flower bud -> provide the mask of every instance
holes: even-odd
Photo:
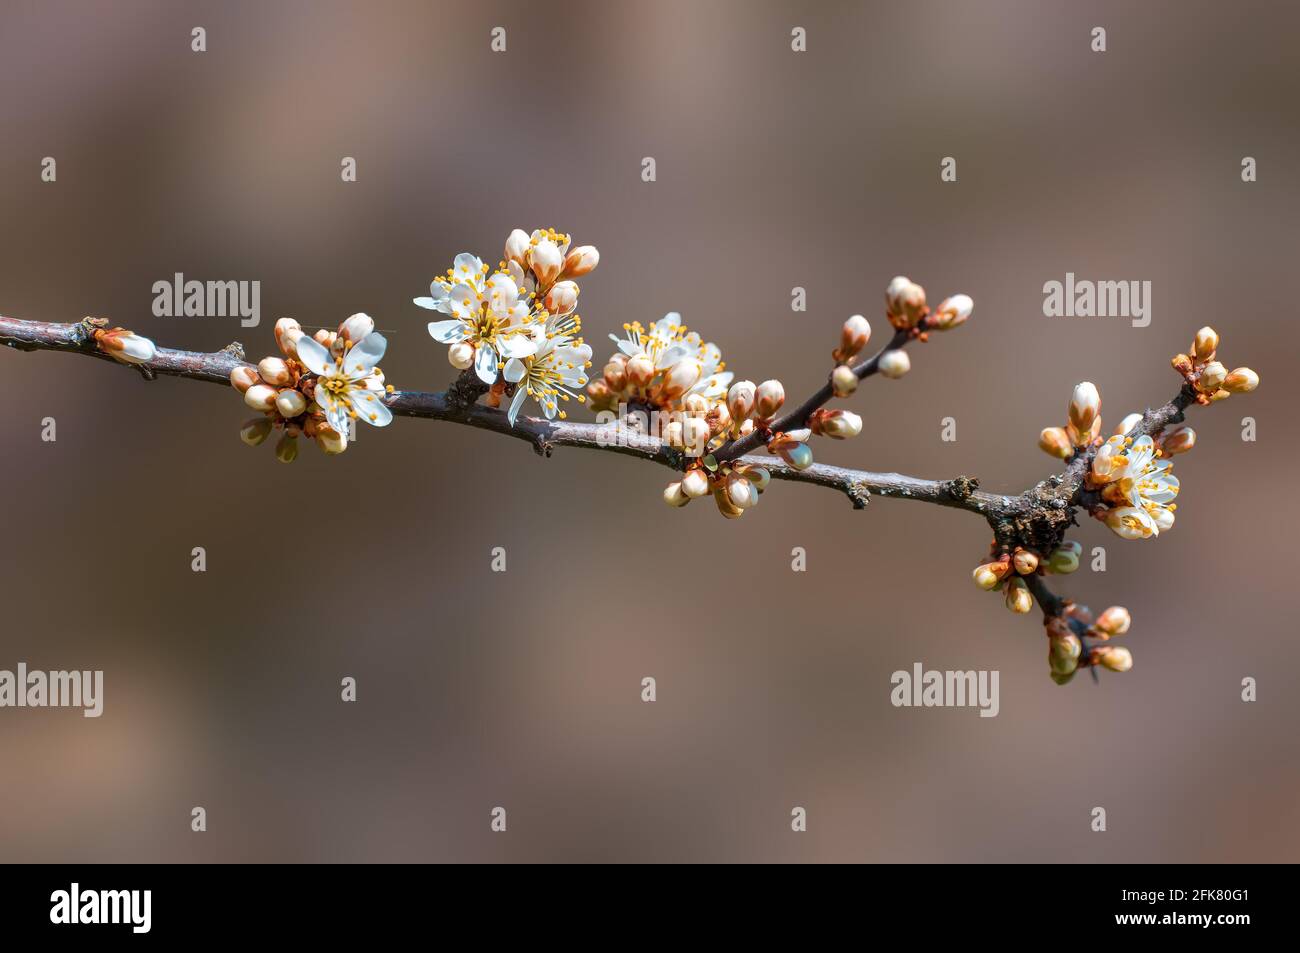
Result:
[[[528,263],[540,287],[548,287],[558,276],[563,266],[564,261],[558,246],[552,241],[548,239],[540,241],[535,245],[531,246],[528,256]]]
[[[783,405],[785,398],[784,388],[779,380],[767,380],[758,385],[755,396],[754,413],[756,418],[767,420],[773,418]]]
[[[319,446],[326,454],[334,455],[344,452],[348,444],[346,435],[339,432],[328,426],[322,425],[317,427],[315,434],[315,438]]]
[[[517,227],[511,231],[506,241],[504,249],[504,256],[506,260],[522,265],[526,264],[526,256],[531,246],[530,235]]]
[[[1028,613],[1033,608],[1033,600],[1026,584],[1022,579],[1017,577],[1011,579],[1007,585],[1005,595],[1005,605],[1011,611],[1018,614]]]
[[[288,385],[293,382],[293,374],[284,359],[276,357],[265,357],[258,363],[258,373],[263,381],[274,386],[281,387]]]
[[[702,375],[702,367],[699,362],[692,358],[687,357],[679,360],[669,368],[665,372],[662,384],[662,396],[669,400],[674,400],[696,385]]]
[[[690,497],[684,493],[682,483],[675,482],[668,485],[663,492],[663,498],[665,503],[673,507],[680,507],[684,506],[690,502]]]
[[[232,386],[242,394],[246,392],[250,387],[262,382],[256,369],[248,365],[241,364],[232,369],[230,376]]]
[[[713,494],[713,497],[720,513],[725,517],[729,519],[734,519],[744,515],[745,510],[732,503],[724,488],[716,488]]]
[[[1054,634],[1049,639],[1049,665],[1052,671],[1063,675],[1072,673],[1076,670],[1082,651],[1082,642],[1079,637],[1071,632],[1066,634]]]
[[[1221,387],[1231,393],[1247,393],[1255,390],[1259,383],[1259,377],[1250,367],[1241,367],[1235,369],[1225,377]]]
[[[869,323],[863,315],[854,315],[845,321],[842,330],[840,346],[834,353],[835,359],[842,363],[848,362],[865,348],[870,339],[871,331]]]
[[[1101,405],[1101,398],[1095,385],[1090,382],[1083,382],[1075,386],[1068,410],[1069,422],[1077,431],[1079,440],[1086,436],[1090,442],[1094,424],[1097,420]],[[1075,446],[1082,446],[1085,442],[1078,442]]]
[[[1171,366],[1179,373],[1185,377],[1191,373],[1193,368],[1192,361],[1188,355],[1179,353],[1171,359]]]
[[[879,372],[888,379],[898,379],[905,375],[910,369],[910,358],[906,352],[898,349],[885,351],[881,356],[878,365]]]
[[[915,327],[926,312],[926,295],[922,287],[903,276],[897,276],[888,284],[886,292],[887,315],[893,327],[901,329]]]
[[[475,354],[475,346],[463,341],[451,345],[447,352],[448,361],[454,367],[461,370],[467,369],[473,365]]]
[[[273,427],[273,421],[268,417],[263,416],[248,420],[241,426],[240,437],[245,443],[251,446],[261,445],[270,433]]]
[[[1054,574],[1067,574],[1075,572],[1079,567],[1080,558],[1079,553],[1064,545],[1051,552],[1047,562],[1047,568]]]
[[[580,277],[592,271],[599,264],[599,254],[597,248],[591,245],[585,245],[572,249],[566,256],[563,269],[563,274],[568,277]]]
[[[835,367],[831,375],[832,393],[837,397],[845,397],[856,391],[859,381],[853,370],[848,365],[842,364]]]
[[[1052,679],[1056,684],[1061,685],[1067,684],[1071,680],[1072,680],[1076,672],[1071,672],[1067,674],[1062,674],[1051,670],[1050,675]]]
[[[710,435],[710,429],[707,421],[702,417],[692,416],[686,418],[682,423],[682,445],[690,456],[699,456],[703,454]]]
[[[1090,662],[1095,665],[1099,664],[1107,669],[1117,672],[1127,672],[1132,668],[1133,662],[1131,652],[1125,647],[1104,645],[1093,647],[1090,652]]]
[[[972,574],[973,581],[980,589],[988,591],[992,590],[1010,573],[1011,567],[1009,561],[994,561],[976,567]]]
[[[795,442],[783,442],[776,448],[775,453],[788,464],[796,470],[806,470],[814,463],[812,451],[806,444]]]
[[[696,498],[704,496],[711,492],[710,482],[705,472],[699,468],[694,468],[686,472],[681,482],[681,488],[687,497]]]
[[[628,382],[633,387],[642,388],[649,384],[655,373],[654,362],[645,354],[638,354],[628,360],[625,366],[625,370]]]
[[[275,447],[275,455],[278,461],[282,463],[291,463],[298,457],[298,440],[296,436],[285,434],[277,443]]]
[[[822,409],[814,413],[810,420],[812,433],[823,435],[835,439],[847,439],[858,435],[862,428],[862,420],[860,416],[850,411],[839,409],[830,410]]]
[[[1028,575],[1036,572],[1039,565],[1039,558],[1036,553],[1023,549],[1017,549],[1012,560],[1016,572],[1021,575]]]
[[[668,445],[675,448],[679,448],[684,446],[684,429],[682,421],[674,419],[661,426],[660,433],[661,440]]]
[[[612,390],[618,391],[627,386],[626,360],[620,361],[611,360],[605,367],[602,376]]]
[[[1228,375],[1226,367],[1221,362],[1213,361],[1205,366],[1200,375],[1198,386],[1203,392],[1213,394],[1225,381]]]
[[[771,478],[770,471],[763,467],[746,467],[742,472],[749,481],[754,484],[755,488],[761,492],[766,489],[770,482]]]
[[[1186,452],[1194,447],[1196,440],[1196,433],[1191,427],[1180,425],[1168,429],[1159,437],[1158,445],[1164,455],[1171,456]]]
[[[928,319],[927,327],[941,331],[950,330],[963,324],[970,316],[973,310],[973,299],[964,294],[958,294],[945,299]]]
[[[749,418],[754,408],[756,397],[756,385],[751,381],[743,380],[734,383],[728,391],[726,401],[728,409],[733,421],[741,422]]]
[[[307,406],[307,401],[303,394],[295,389],[281,389],[275,398],[275,405],[277,412],[286,419],[297,417],[305,411]]]
[[[281,351],[286,357],[297,358],[296,346],[297,340],[303,336],[303,332],[299,322],[292,318],[285,317],[278,320],[274,327],[274,334],[277,345]]]
[[[741,473],[733,472],[727,477],[726,491],[729,501],[735,506],[741,509],[751,508],[758,503],[758,488]]]
[[[137,364],[148,362],[155,357],[156,347],[152,341],[123,328],[116,328],[106,331],[101,330],[95,333],[96,342],[100,350],[122,363]]]
[[[1114,436],[1125,436],[1136,426],[1142,421],[1143,417],[1142,413],[1131,413],[1123,418],[1123,419],[1113,432]]]
[[[564,280],[554,284],[544,297],[544,306],[551,315],[567,315],[576,308],[579,291],[578,285],[574,281]]]
[[[1129,630],[1131,623],[1131,616],[1127,609],[1121,606],[1112,606],[1105,610],[1098,618],[1093,627],[1094,633],[1103,638],[1109,638],[1123,635]]]
[[[1206,326],[1197,331],[1192,348],[1192,352],[1198,363],[1206,363],[1213,359],[1220,341],[1219,336],[1213,328]]]
[[[1041,431],[1038,443],[1040,449],[1052,456],[1063,460],[1069,458],[1073,453],[1070,439],[1065,429],[1060,427],[1048,427]]]
[[[346,342],[354,344],[375,330],[375,324],[373,319],[365,313],[356,313],[344,321],[339,327],[339,336]]]
[[[247,389],[244,393],[245,403],[251,408],[259,411],[268,412],[274,408],[277,395],[277,388],[266,384],[255,384]]]

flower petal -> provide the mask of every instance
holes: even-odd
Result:
[[[430,322],[427,327],[432,337],[441,344],[453,344],[463,340],[470,334],[467,326],[459,319],[451,319],[443,321]]]
[[[295,347],[299,360],[311,371],[319,376],[333,372],[333,362],[329,351],[313,338],[304,335],[297,340]]]
[[[475,370],[478,377],[485,383],[490,385],[495,383],[497,379],[497,370],[498,356],[496,352],[491,346],[481,344],[476,348],[475,363]]]
[[[509,409],[508,414],[508,419],[513,428],[520,410],[526,398],[527,394],[526,388],[520,387],[516,392]]]
[[[511,383],[517,383],[522,380],[526,372],[526,367],[522,360],[516,359],[511,359],[506,364],[503,374],[505,380]]]

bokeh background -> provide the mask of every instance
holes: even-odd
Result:
[[[0,353],[3,622],[0,667],[104,669],[107,707],[98,721],[67,710],[0,710],[0,858],[19,861],[1295,861],[1300,850],[1295,621],[1296,431],[1287,381],[1297,358],[1295,299],[1300,11],[1274,3],[527,3],[5,3],[0,10],[0,314],[53,321],[100,315],[175,346],[212,350],[238,338],[254,358],[274,351],[270,325],[282,314],[323,326],[365,309],[389,335],[388,379],[402,389],[440,389],[453,374],[410,300],[462,249],[496,260],[509,228],[553,225],[602,250],[580,301],[588,338],[677,309],[746,377],[780,376],[794,395],[819,384],[841,320],[863,311],[882,329],[882,287],[896,272],[978,303],[970,325],[915,349],[908,378],[870,381],[853,399],[867,426],[859,440],[819,447],[822,461],[934,477],[975,474],[987,489],[1018,492],[1053,469],[1034,443],[1040,427],[1061,423],[1075,381],[1097,382],[1109,423],[1177,390],[1168,360],[1206,322],[1222,331],[1224,360],[1260,371],[1261,390],[1192,415],[1200,444],[1176,465],[1184,486],[1176,529],[1158,540],[1126,544],[1089,519],[1076,538],[1107,549],[1108,571],[1069,576],[1062,591],[1094,607],[1129,606],[1134,671],[1060,688],[1047,678],[1042,628],[968,582],[991,534],[973,515],[883,498],[857,513],[834,492],[779,483],[744,521],[726,522],[705,505],[668,512],[658,498],[670,473],[626,458],[572,449],[542,461],[522,443],[448,424],[400,419],[332,459],[307,449],[292,467],[237,439],[247,412],[234,392],[53,354]],[[1002,714],[891,708],[889,674],[918,660],[931,669],[999,669]],[[191,278],[261,280],[263,322],[151,317],[152,283],[179,271]],[[1041,285],[1065,275],[1153,281],[1153,321],[1043,318]],[[939,182],[941,157],[958,158],[958,183]],[[359,182],[340,182],[341,157],[358,158]],[[507,547],[508,573],[488,571],[493,546]],[[495,805],[509,810],[508,834],[488,830]],[[40,182],[41,157],[57,157],[58,183]],[[190,832],[191,806],[207,808],[208,833]],[[489,51],[491,27],[507,27],[508,52]],[[808,832],[790,832],[792,806],[808,808]],[[358,679],[359,701],[340,702],[340,678]],[[207,28],[208,53],[190,52],[191,27]],[[1107,808],[1109,832],[1089,831],[1092,807]],[[208,572],[190,572],[191,547],[207,548]],[[807,28],[808,52],[790,52],[792,27]],[[1245,155],[1258,158],[1259,182],[1240,181]],[[808,288],[808,312],[790,311],[794,285]],[[640,181],[641,157],[657,158],[658,181]],[[658,679],[658,702],[639,701],[645,675]],[[1245,676],[1259,679],[1259,701],[1239,700]],[[1089,50],[1095,25],[1108,29],[1108,52]],[[1258,442],[1239,439],[1244,415],[1258,420]],[[808,572],[791,572],[792,547],[808,550]],[[942,417],[957,418],[957,442],[940,441]],[[57,419],[57,443],[39,440],[45,416]]]

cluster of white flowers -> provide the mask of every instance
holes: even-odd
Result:
[[[388,344],[367,314],[357,313],[345,320],[336,331],[321,329],[309,338],[294,319],[282,318],[275,325],[275,337],[283,357],[266,356],[257,366],[239,365],[231,373],[231,383],[243,396],[246,404],[263,415],[245,422],[240,433],[245,442],[255,446],[265,441],[274,429],[283,432],[276,446],[276,459],[288,463],[297,458],[299,436],[313,440],[325,453],[334,454],[345,451],[350,421],[359,419],[379,428],[391,423],[392,413],[382,401],[387,390],[379,364]]]
[[[580,289],[574,278],[585,276],[598,265],[599,253],[593,245],[570,249],[571,238],[552,229],[536,229],[530,234],[515,228],[505,242],[504,257],[492,274],[483,259],[468,253],[459,254],[445,274],[433,280],[430,296],[413,299],[416,305],[451,316],[428,324],[430,336],[448,347],[448,361],[461,371],[472,367],[479,380],[489,387],[488,403],[495,407],[513,390],[508,413],[513,426],[527,398],[535,401],[548,419],[567,416],[559,405],[570,400],[583,402],[591,351],[579,335],[582,319],[575,313]]]

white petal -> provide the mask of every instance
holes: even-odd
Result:
[[[475,371],[479,378],[485,383],[490,385],[496,383],[498,357],[496,352],[491,346],[481,345],[476,349],[475,362]]]
[[[527,396],[526,388],[520,387],[516,392],[509,409],[508,414],[508,418],[511,426],[514,426],[519,412]]]
[[[314,373],[320,375],[331,372],[333,363],[330,353],[321,344],[310,337],[304,335],[297,340],[295,347],[298,357],[307,368]]]
[[[344,360],[346,364],[345,376],[352,380],[358,380],[369,375],[386,351],[386,340],[379,332],[371,332],[351,347],[346,354]]]
[[[512,335],[500,341],[499,345],[502,355],[507,358],[519,358],[531,356],[537,353],[538,345],[530,336],[522,335]]]
[[[506,364],[503,375],[506,381],[513,383],[518,383],[524,376],[526,372],[526,367],[522,360],[516,359],[511,359]]]
[[[350,394],[351,404],[356,411],[359,418],[376,427],[382,427],[388,425],[392,419],[392,413],[381,401],[378,395],[370,391],[354,391]]]
[[[444,344],[453,344],[463,340],[468,336],[468,327],[458,318],[444,321],[430,322],[428,326],[429,333],[438,342]]]

